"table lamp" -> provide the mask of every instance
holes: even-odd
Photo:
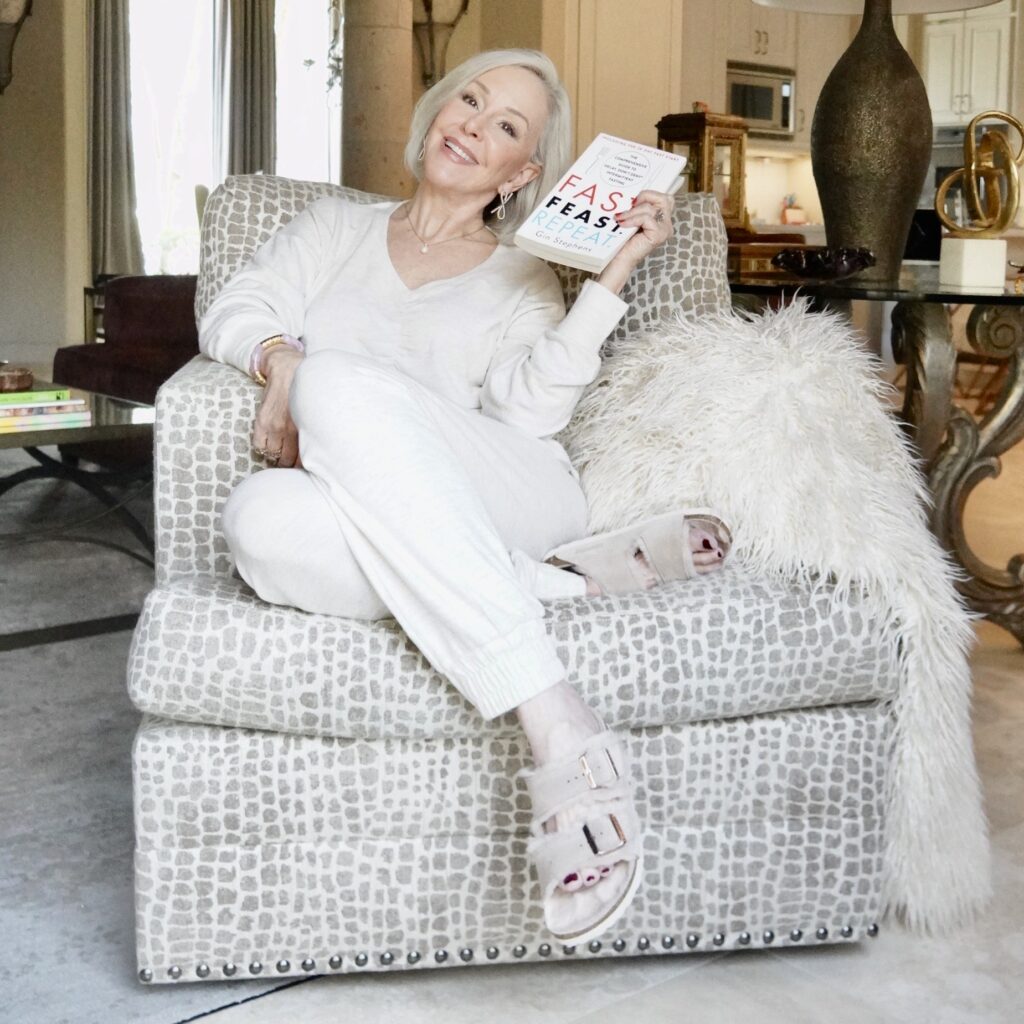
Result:
[[[986,6],[997,0],[754,0],[758,5],[819,14],[851,15],[863,12],[862,26],[824,84],[812,120],[811,141],[812,168],[821,203],[829,247],[867,247],[875,253],[876,264],[857,275],[857,280],[896,282],[913,216],[927,174],[933,142],[931,110],[923,79],[895,33],[891,15],[946,12]]]

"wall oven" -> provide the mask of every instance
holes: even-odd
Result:
[[[727,67],[727,113],[745,118],[752,137],[791,138],[794,130],[795,72],[791,69],[736,62],[728,62]]]

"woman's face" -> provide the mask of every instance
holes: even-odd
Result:
[[[426,135],[423,162],[423,177],[435,187],[459,193],[482,193],[487,200],[501,189],[514,190],[529,182],[540,172],[540,166],[531,161],[547,118],[548,102],[544,84],[531,70],[515,66],[504,66],[487,71],[470,82],[441,109]]]

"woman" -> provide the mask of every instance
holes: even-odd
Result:
[[[414,111],[405,161],[420,182],[411,201],[359,205],[335,197],[315,202],[274,235],[218,295],[200,324],[200,350],[252,374],[267,387],[252,428],[254,450],[278,471],[256,473],[238,485],[225,505],[222,524],[240,575],[266,600],[316,612],[371,619],[394,616],[427,659],[489,719],[515,708],[537,765],[528,779],[536,813],[530,849],[541,876],[547,926],[564,942],[583,942],[608,928],[625,910],[640,880],[640,832],[629,789],[623,745],[574,690],[544,628],[542,599],[599,595],[603,588],[571,559],[561,568],[542,559],[586,533],[587,509],[577,473],[553,435],[567,424],[581,393],[600,371],[599,347],[628,308],[618,294],[633,268],[671,233],[672,197],[645,190],[616,219],[639,229],[596,280],[587,281],[567,316],[558,280],[546,264],[508,244],[514,231],[570,161],[570,120],[567,96],[549,59],[533,50],[483,52],[459,66],[424,95]],[[700,573],[722,564],[729,535],[675,518],[675,538]],[[659,579],[647,552],[629,550],[637,588]],[[580,773],[581,754],[593,768]]]

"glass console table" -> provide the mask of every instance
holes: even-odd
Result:
[[[906,366],[906,387],[902,418],[924,462],[934,501],[929,523],[938,539],[970,577],[957,585],[970,607],[1011,632],[1024,646],[1024,554],[1014,555],[1004,570],[987,565],[971,550],[964,535],[963,516],[968,497],[979,482],[1000,473],[1000,455],[1024,438],[1024,294],[1016,294],[1012,284],[1001,290],[959,289],[939,284],[937,267],[904,267],[898,283],[818,282],[746,277],[729,278],[733,294],[781,298],[801,294],[836,306],[855,299],[896,302],[892,317],[893,358]],[[967,325],[967,341],[978,354],[1009,360],[1006,381],[993,407],[979,419],[953,403],[956,355],[948,307],[951,303],[973,305]]]
[[[0,496],[26,480],[45,478],[68,480],[87,491],[110,509],[139,541],[144,549],[142,553],[107,541],[93,540],[89,542],[114,548],[149,566],[153,565],[154,542],[151,531],[107,488],[108,484],[123,484],[136,481],[144,483],[152,480],[152,464],[147,464],[132,470],[85,470],[41,451],[41,447],[89,441],[114,441],[135,438],[152,438],[155,415],[155,407],[72,387],[72,398],[84,399],[83,411],[90,413],[87,421],[63,426],[41,426],[27,430],[0,434],[0,449],[23,448],[38,464],[0,477]],[[37,386],[46,386],[47,382],[37,380]]]

